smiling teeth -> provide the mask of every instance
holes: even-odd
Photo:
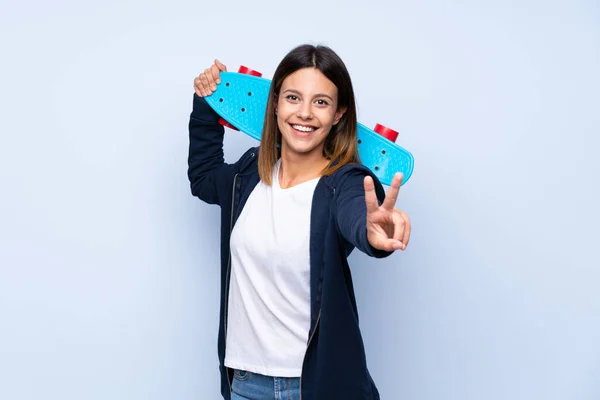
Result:
[[[315,128],[302,126],[298,125],[292,125],[294,129],[305,132],[311,132],[315,130]]]

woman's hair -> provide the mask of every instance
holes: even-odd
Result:
[[[357,115],[354,94],[350,76],[345,65],[339,56],[328,47],[305,44],[295,48],[286,55],[280,63],[275,72],[271,84],[262,133],[258,162],[258,168],[261,180],[271,186],[274,167],[280,155],[281,134],[279,130],[275,111],[281,86],[286,77],[303,68],[316,68],[338,88],[338,110],[346,108],[345,112],[337,124],[332,126],[331,130],[325,140],[323,150],[324,157],[330,161],[322,172],[323,175],[330,175],[345,164],[360,162],[357,143]]]

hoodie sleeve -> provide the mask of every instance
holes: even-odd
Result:
[[[224,127],[218,123],[219,117],[203,98],[198,96],[194,92],[193,109],[190,117],[189,128],[188,176],[191,187],[191,191],[193,195],[208,203],[221,205],[223,198],[219,194],[219,187],[226,187],[226,182],[233,179],[234,171],[234,165],[224,163],[223,143],[224,135]]]
[[[392,252],[385,251],[376,249],[370,245],[367,238],[366,215],[367,215],[365,198],[364,183],[364,177],[368,175],[365,171],[356,170],[347,172],[348,176],[343,179],[337,189],[335,207],[338,230],[347,241],[366,254],[372,257],[379,258],[383,258],[389,256]],[[381,184],[377,178],[373,177],[377,196],[380,205],[385,197],[385,193]]]

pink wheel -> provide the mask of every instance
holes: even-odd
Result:
[[[238,129],[232,125],[222,118],[220,118],[218,122],[222,125],[226,127],[230,128],[234,130],[238,130],[239,132],[239,129]]]
[[[380,124],[377,124],[374,129],[375,132],[386,138],[392,142],[395,142],[399,134],[400,133],[396,131],[386,127]]]
[[[239,73],[246,74],[258,77],[262,77],[262,73],[250,69],[244,66],[240,66],[239,70],[238,71]]]

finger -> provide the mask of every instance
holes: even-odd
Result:
[[[219,68],[215,65],[214,64],[211,68],[212,77],[215,84],[214,89],[215,91],[216,89],[216,84],[220,83],[220,72]]]
[[[411,228],[410,220],[408,216],[404,211],[400,211],[401,214],[405,222],[405,227],[403,236],[401,240],[404,245],[407,246],[410,240]]]
[[[382,206],[386,209],[390,211],[394,209],[396,203],[400,188],[403,177],[403,173],[396,173],[387,192]]]
[[[199,92],[201,97],[204,97],[205,95],[204,86],[202,82],[202,74],[195,79],[195,87],[197,91],[198,92]]]
[[[389,238],[384,238],[386,239],[381,238],[383,239],[379,240],[373,245],[372,246],[380,250],[382,250],[392,252],[396,250],[404,250],[404,246],[400,241]]]
[[[200,82],[199,76],[194,79],[194,88],[195,92],[197,95],[202,97],[203,96],[202,94]]]
[[[223,64],[217,59],[215,59],[215,64],[218,68],[219,70],[223,72],[227,72],[227,67]]]
[[[366,203],[367,213],[372,213],[377,211],[379,207],[377,199],[375,192],[374,183],[370,176],[366,176],[364,179],[365,201]]]
[[[206,96],[206,93],[202,79],[202,75],[200,75],[196,80],[196,87],[201,96],[204,97]]]
[[[405,223],[404,219],[399,210],[395,209],[394,210],[393,215],[392,219],[393,219],[394,228],[393,239],[400,241],[402,241],[404,234],[405,227]]]
[[[402,243],[401,249],[404,250],[406,247],[406,243],[402,240],[405,236],[406,226],[406,222],[403,216],[399,210],[395,209],[393,215],[394,226],[394,230],[393,239],[398,241],[398,242]]]
[[[208,95],[212,94],[212,91],[208,82],[208,79],[205,73],[202,73],[200,77],[200,81],[202,89],[203,92],[205,96],[210,96]]]
[[[212,67],[206,69],[204,75],[205,75],[208,82],[208,87],[211,91],[211,92],[216,90],[216,84],[214,80],[212,71]]]

